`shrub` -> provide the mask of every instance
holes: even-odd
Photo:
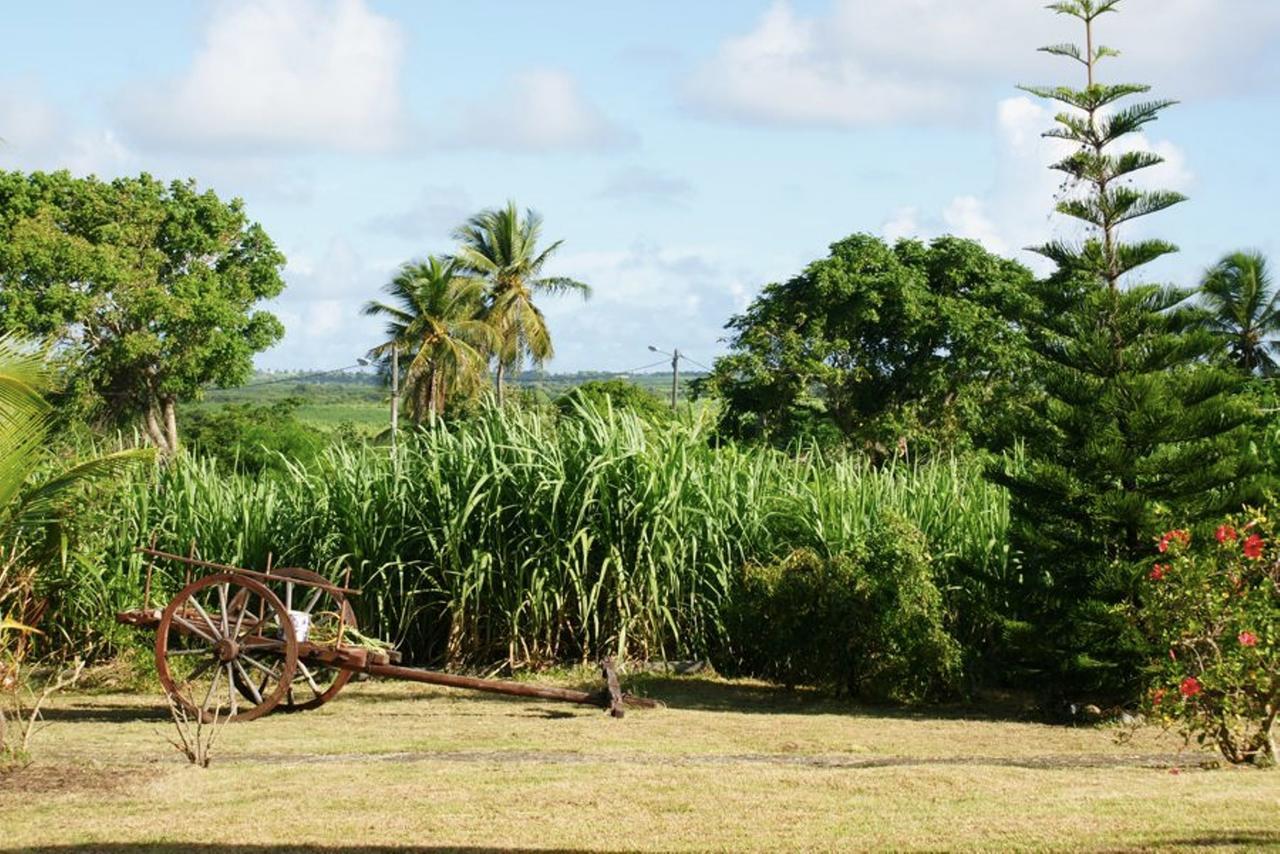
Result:
[[[327,445],[327,438],[322,432],[302,422],[295,414],[302,402],[300,398],[287,398],[269,405],[230,404],[217,410],[192,413],[184,430],[186,440],[195,452],[215,458],[226,468],[252,473],[273,469],[283,471],[288,469],[288,459],[305,464],[311,462]]]
[[[671,420],[672,416],[669,405],[652,392],[633,383],[620,379],[588,381],[574,388],[557,398],[555,405],[562,415],[571,416],[582,412],[584,408],[609,408],[633,412],[649,424],[663,424]]]
[[[1218,526],[1214,537],[1192,538],[1190,533],[1175,529],[1159,539],[1157,556],[1147,575],[1143,605],[1137,615],[1161,653],[1154,670],[1148,704],[1156,718],[1180,726],[1185,735],[1203,743],[1212,740],[1231,763],[1274,763],[1277,757],[1276,718],[1280,708],[1280,549],[1276,545],[1276,528],[1267,516],[1257,513]]]
[[[960,647],[944,628],[943,598],[935,580],[924,536],[912,525],[892,516],[871,527],[863,543],[846,552],[825,558],[809,548],[795,551],[779,562],[749,565],[731,610],[730,636],[734,638],[739,665],[747,672],[793,685],[799,683],[819,685],[871,700],[915,701],[941,699],[955,691],[960,674]]]

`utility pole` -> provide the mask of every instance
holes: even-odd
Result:
[[[680,354],[678,349],[674,349],[672,356],[672,367],[673,375],[671,393],[671,408],[674,413],[677,407],[677,400],[679,373],[679,364]]]
[[[391,447],[393,456],[395,456],[397,443],[399,401],[398,346],[393,345],[392,350],[391,391],[391,411],[390,415],[391,429]]]

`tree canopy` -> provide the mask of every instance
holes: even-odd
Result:
[[[280,274],[285,260],[261,226],[248,220],[241,200],[221,201],[213,191],[199,191],[194,181],[161,182],[147,174],[105,182],[94,178],[76,178],[65,172],[27,174],[0,171],[0,328],[52,341],[61,359],[71,367],[71,388],[93,416],[140,422],[151,442],[168,453],[177,448],[176,403],[195,398],[206,385],[230,386],[244,382],[252,369],[252,356],[279,341],[284,329],[272,314],[255,308],[259,301],[277,296],[285,286]]]
[[[810,433],[848,439],[882,453],[915,441],[930,445],[959,441],[965,433],[998,433],[1020,376],[1024,351],[1019,330],[1004,319],[1011,307],[1025,302],[1033,274],[1020,264],[989,253],[975,242],[945,236],[929,244],[907,239],[890,246],[877,237],[858,233],[832,245],[829,254],[786,282],[768,285],[746,311],[729,320],[731,355],[718,360],[705,386],[726,400],[724,426],[735,436],[764,436],[783,441]]]

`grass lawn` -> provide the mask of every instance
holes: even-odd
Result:
[[[752,683],[654,677],[636,683],[641,692],[665,700],[669,708],[612,719],[593,709],[394,683],[353,683],[338,699],[318,711],[234,725],[222,731],[211,769],[192,768],[164,741],[172,726],[155,696],[107,693],[73,694],[57,700],[33,746],[37,763],[0,780],[0,850],[206,851],[385,850],[419,847],[599,850],[988,849],[1000,847],[1118,849],[1280,847],[1280,771],[1200,768],[1213,754],[1182,749],[1181,739],[1150,728],[1121,746],[1112,728],[1052,727],[962,708],[915,712],[863,708]]]

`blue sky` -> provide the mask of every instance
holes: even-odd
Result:
[[[287,291],[272,307],[287,325],[287,338],[257,361],[265,368],[324,368],[348,364],[377,340],[378,324],[357,314],[403,260],[450,249],[449,232],[468,213],[512,198],[543,213],[548,237],[566,239],[553,271],[590,282],[597,293],[589,303],[547,302],[558,354],[550,370],[628,369],[653,361],[646,345],[677,346],[704,363],[722,351],[723,323],[769,281],[788,277],[847,233],[864,230],[890,237],[957,233],[1029,262],[1021,247],[1073,229],[1047,214],[1058,182],[1044,167],[1056,153],[1040,136],[1052,112],[1014,89],[1016,82],[1075,82],[1072,67],[1033,48],[1078,37],[1069,20],[1043,12],[1040,0],[754,0],[632,3],[364,0],[223,0],[205,3],[48,1],[7,8],[0,73],[0,168],[192,177],[226,197],[241,196],[289,258]],[[1183,245],[1155,274],[1184,285],[1226,250],[1251,246],[1280,257],[1273,150],[1280,138],[1280,8],[1278,0],[1125,0],[1124,11],[1101,24],[1103,41],[1125,52],[1104,74],[1147,82],[1182,102],[1135,144],[1155,149],[1170,161],[1150,180],[1186,192],[1193,200],[1144,226]]]

